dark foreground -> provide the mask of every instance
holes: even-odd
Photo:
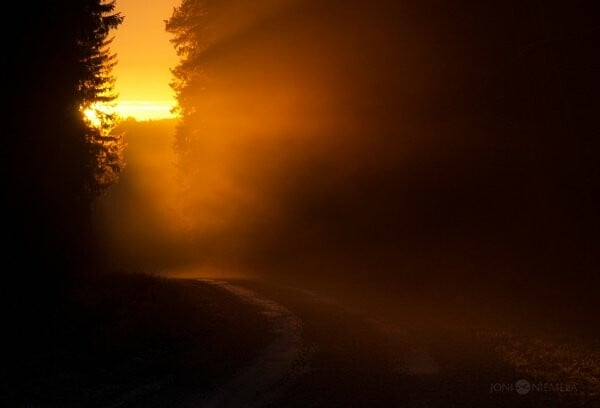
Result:
[[[418,327],[384,320],[316,293],[296,288],[255,281],[206,281],[159,279],[133,275],[120,277],[110,285],[101,279],[78,288],[70,303],[55,311],[44,335],[3,384],[3,406],[18,407],[400,407],[597,407],[600,388],[600,349],[597,343],[561,336],[525,336],[505,331]]]
[[[271,407],[554,407],[597,407],[600,375],[600,349],[597,343],[560,335],[528,336],[503,331],[455,329],[414,325],[405,327],[366,314],[362,311],[307,291],[255,282],[239,282],[262,296],[275,300],[300,317],[306,352],[306,369],[287,383],[287,390]]]
[[[257,313],[245,307],[235,296],[210,285],[194,281],[178,281],[138,274],[111,274],[82,279],[63,297],[50,299],[53,303],[36,307],[35,316],[27,316],[21,310],[10,310],[22,321],[19,344],[4,348],[11,360],[9,365],[4,361],[0,394],[0,407],[71,407],[75,408],[114,407],[175,407],[188,396],[208,390],[232,376],[237,368],[252,361],[258,352],[267,345],[270,339],[268,322]]]

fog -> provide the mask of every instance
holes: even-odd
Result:
[[[593,76],[591,12],[515,2],[379,1],[240,1],[206,1],[208,20],[205,49],[193,63],[203,80],[185,97],[199,114],[184,124],[194,137],[185,147],[175,151],[176,129],[172,122],[158,136],[143,138],[150,128],[125,122],[128,162],[121,181],[101,202],[99,222],[113,257],[127,264],[219,276],[251,276],[318,288],[393,312],[409,308],[418,316],[476,313],[510,314],[517,310],[555,317],[566,311],[587,320],[596,285],[598,220],[592,195],[598,181],[598,167],[592,154],[593,100],[597,80]]]

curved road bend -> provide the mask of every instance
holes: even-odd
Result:
[[[559,396],[554,393],[531,392],[524,394],[516,392],[513,386],[519,377],[513,367],[495,353],[490,344],[473,335],[449,331],[425,332],[397,326],[366,315],[336,301],[302,289],[274,285],[258,281],[228,281],[202,279],[207,283],[218,286],[238,296],[243,302],[258,308],[272,323],[274,339],[251,366],[243,368],[236,376],[211,395],[205,396],[191,406],[212,408],[255,407],[327,407],[582,407],[582,403],[571,394]]]

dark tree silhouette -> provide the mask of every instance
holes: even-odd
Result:
[[[94,196],[101,193],[116,180],[122,166],[122,141],[120,135],[109,135],[115,124],[116,116],[108,109],[116,97],[113,90],[115,79],[112,74],[112,69],[116,63],[116,55],[110,53],[109,46],[113,39],[109,37],[111,30],[115,29],[123,22],[123,17],[119,13],[114,13],[115,0],[109,2],[99,1],[91,1],[82,25],[90,28],[82,30],[82,37],[79,41],[81,66],[83,70],[78,89],[81,102],[80,109],[85,115],[87,127],[87,136],[86,141],[90,150],[91,174],[88,178],[89,182],[88,189],[90,194]]]
[[[77,278],[93,272],[99,256],[95,253],[91,217],[93,199],[111,179],[105,174],[116,171],[117,149],[112,145],[119,141],[108,138],[111,118],[100,114],[98,124],[85,120],[83,111],[111,101],[111,84],[110,70],[114,61],[108,50],[108,33],[122,21],[122,17],[114,13],[114,3],[101,0],[55,0],[38,2],[16,2],[11,5],[11,14],[18,23],[2,26],[3,58],[2,156],[1,160],[3,183],[3,247],[2,320],[7,346],[3,355],[4,367],[1,378],[3,405],[12,406],[11,398],[39,367],[54,365],[42,356],[54,355],[55,346],[65,340],[67,335],[54,335],[78,310],[72,299],[72,290]]]
[[[179,6],[175,8],[172,15],[165,23],[165,30],[174,36],[171,41],[177,54],[180,58],[180,62],[172,71],[174,79],[171,85],[176,94],[179,112],[182,118],[177,129],[175,141],[175,149],[179,155],[179,166],[184,169],[190,170],[190,162],[193,150],[192,145],[201,137],[198,132],[193,130],[194,124],[200,123],[200,118],[203,113],[198,111],[199,99],[204,94],[199,90],[204,86],[205,77],[204,68],[198,61],[203,52],[207,49],[210,43],[209,22],[208,2],[204,0],[183,0]]]
[[[115,61],[108,49],[108,34],[121,23],[122,17],[114,11],[115,3],[102,0],[59,0],[39,3],[23,2],[16,3],[12,12],[23,20],[22,24],[3,28],[3,37],[6,41],[3,60],[5,80],[3,92],[6,101],[2,126],[5,208],[4,216],[12,220],[4,232],[8,242],[7,263],[14,276],[32,275],[52,281],[60,279],[64,272],[83,268],[91,259],[90,209],[94,198],[108,183],[118,171],[118,140],[109,137],[111,116],[97,113],[99,122],[92,123],[84,117],[83,110],[96,108],[113,100],[111,70]]]

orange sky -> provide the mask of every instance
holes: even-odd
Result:
[[[117,11],[121,12],[125,17],[123,24],[115,31],[111,50],[117,54],[118,63],[114,70],[116,78],[116,90],[119,95],[117,102],[117,112],[124,117],[132,116],[138,120],[157,119],[172,116],[169,112],[175,103],[174,94],[169,85],[171,78],[170,68],[175,66],[178,60],[170,41],[171,36],[164,30],[164,21],[170,17],[174,7],[180,4],[180,0],[116,0]]]

